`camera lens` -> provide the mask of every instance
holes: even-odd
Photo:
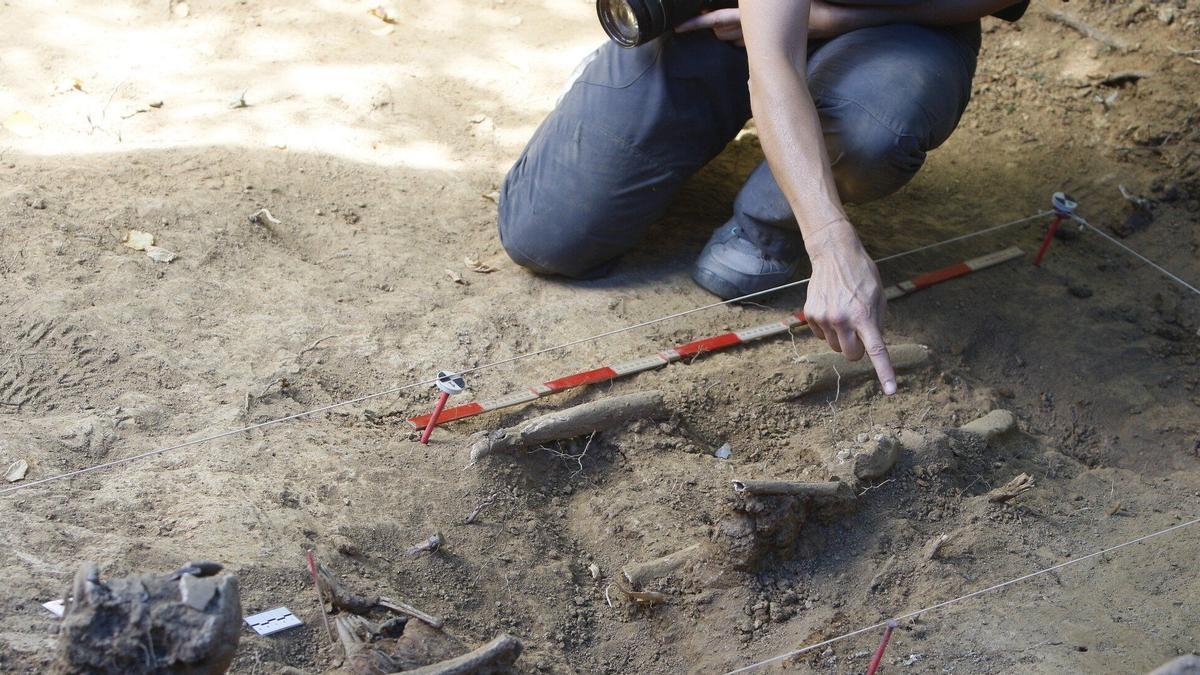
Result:
[[[637,14],[631,4],[631,0],[598,0],[597,5],[598,14],[603,28],[610,38],[623,47],[632,47],[641,44],[641,33]]]

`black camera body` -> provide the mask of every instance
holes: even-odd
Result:
[[[632,48],[650,42],[676,26],[706,11],[736,7],[738,0],[597,0],[597,12],[602,26],[609,37],[621,47]]]

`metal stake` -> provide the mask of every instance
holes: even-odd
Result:
[[[450,396],[460,393],[465,389],[465,379],[460,375],[447,371],[438,371],[436,385],[440,391],[438,399],[433,411],[420,439],[420,444],[427,444],[434,429]]]
[[[1052,197],[1052,204],[1055,214],[1041,245],[1034,257],[1033,264],[1039,266],[1062,222],[1071,217],[1078,205],[1072,197],[1062,192],[1056,192]]]
[[[874,675],[877,671],[894,630],[899,625],[895,619],[889,619],[886,624],[886,628],[880,643],[870,663],[867,671],[867,675]]]

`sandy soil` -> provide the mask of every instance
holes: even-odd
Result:
[[[930,345],[935,365],[904,376],[900,395],[885,401],[869,382],[798,400],[786,400],[797,355],[821,350],[806,333],[720,354],[443,428],[422,447],[402,420],[429,407],[425,388],[0,498],[0,670],[40,673],[54,657],[54,620],[39,604],[58,596],[80,561],[98,560],[108,575],[175,568],[184,559],[218,559],[239,576],[246,613],[286,604],[307,626],[267,638],[243,634],[236,672],[323,671],[341,662],[323,634],[302,559],[309,546],[357,588],[400,596],[447,619],[447,629],[473,645],[506,630],[526,641],[525,672],[721,672],[1187,520],[1200,512],[1200,302],[1091,233],[1061,239],[1041,269],[1019,261],[896,301],[890,311],[890,339]],[[492,192],[578,60],[602,39],[588,1],[409,1],[394,7],[394,27],[368,15],[371,3],[191,3],[186,11],[144,2],[8,2],[0,10],[11,30],[0,56],[0,466],[26,459],[29,481],[460,369],[710,302],[686,271],[762,151],[748,133],[690,184],[647,246],[604,281],[568,283],[531,276],[506,260],[495,236]],[[1200,64],[1184,53],[1200,44],[1200,10],[1192,3],[1089,3],[1066,8],[1130,46],[1106,49],[1035,10],[1016,27],[989,22],[975,98],[959,132],[900,195],[853,212],[869,248],[882,255],[1042,210],[1055,189],[1073,190],[1087,218],[1189,280],[1200,280]],[[888,672],[1140,672],[1200,647],[1196,531],[1184,531],[904,623],[887,655]],[[856,514],[808,524],[751,572],[732,569],[718,557],[655,583],[669,601],[651,609],[627,607],[612,586],[621,566],[715,539],[730,510],[730,478],[817,476],[821,457],[876,433],[952,429],[997,407],[1015,411],[1021,431],[986,444],[956,437],[943,454],[905,451],[888,481],[863,494]],[[668,393],[675,416],[597,435],[578,461],[543,450],[462,469],[469,435],[576,402],[655,387]],[[756,306],[724,308],[474,375],[470,395],[484,397],[720,331],[766,322],[803,303],[798,291]],[[1045,224],[1038,223],[884,265],[889,282],[1013,244],[1033,250]],[[877,636],[852,639],[788,664],[794,672],[862,672]],[[149,231],[179,259],[165,265],[120,245],[129,228]],[[1037,487],[1007,505],[989,504],[985,493],[1024,471]],[[1120,185],[1153,201],[1154,222],[1132,231]],[[448,541],[439,554],[409,559],[402,551],[438,528]],[[471,526],[461,519],[490,494],[498,498]],[[939,557],[926,559],[927,542],[953,534]],[[498,268],[487,276],[469,271],[466,256]],[[280,223],[247,220],[265,206]],[[710,454],[728,441],[731,460]]]

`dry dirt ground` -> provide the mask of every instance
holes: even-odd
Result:
[[[422,447],[402,419],[431,403],[426,387],[0,498],[0,670],[39,673],[54,659],[54,621],[39,603],[58,597],[80,561],[96,560],[108,575],[173,569],[185,559],[217,559],[239,576],[246,613],[288,605],[306,626],[266,638],[243,633],[236,673],[333,669],[341,654],[324,636],[302,558],[309,547],[356,588],[396,595],[446,618],[448,630],[475,645],[505,630],[525,641],[524,672],[723,672],[1184,521],[1200,513],[1200,302],[1097,236],[1069,230],[1040,269],[1020,260],[892,303],[889,338],[931,346],[935,365],[905,375],[899,395],[885,401],[870,382],[798,400],[784,400],[797,355],[821,350],[804,332],[442,428]],[[152,2],[4,2],[0,75],[0,465],[28,461],[27,482],[418,380],[441,368],[462,369],[710,302],[687,278],[688,267],[761,152],[749,133],[689,184],[648,245],[605,280],[576,284],[531,276],[507,261],[495,235],[493,191],[579,59],[603,39],[585,0],[404,0],[389,26],[367,13],[372,3]],[[1038,3],[1019,25],[988,24],[975,98],[957,134],[901,194],[853,212],[869,250],[882,255],[1043,210],[1054,189],[1072,189],[1086,218],[1191,281],[1200,280],[1200,53],[1200,10],[1194,2],[1112,2]],[[885,660],[886,672],[1143,672],[1176,655],[1200,650],[1199,531],[1185,530],[902,623]],[[621,566],[713,539],[731,507],[729,479],[811,476],[821,455],[882,431],[931,431],[958,426],[997,407],[1015,411],[1022,431],[987,444],[957,439],[949,457],[905,451],[889,479],[861,496],[856,514],[804,526],[787,548],[743,572],[709,561],[654,583],[669,599],[653,608],[629,608],[613,585]],[[655,387],[668,393],[675,416],[597,435],[578,461],[545,449],[464,469],[467,436],[575,402]],[[473,375],[468,396],[484,397],[728,329],[766,322],[803,303],[799,291],[752,306],[719,309]],[[1013,244],[1035,249],[1044,221],[883,265],[889,282]],[[786,662],[789,672],[862,672],[877,636],[870,633]],[[178,259],[161,264],[120,244],[129,228],[151,231]],[[1067,10],[1127,45],[1115,50],[1046,17]],[[1037,486],[1006,506],[987,502],[985,493],[1024,471]],[[1153,222],[1132,224],[1118,185],[1153,202]],[[410,559],[403,550],[438,529],[447,540],[439,553]],[[490,494],[497,500],[470,526],[462,518]],[[936,559],[924,556],[927,541],[953,535]],[[466,256],[497,268],[486,276],[467,269]],[[265,206],[280,222],[247,219]],[[711,456],[728,442],[731,459]]]

